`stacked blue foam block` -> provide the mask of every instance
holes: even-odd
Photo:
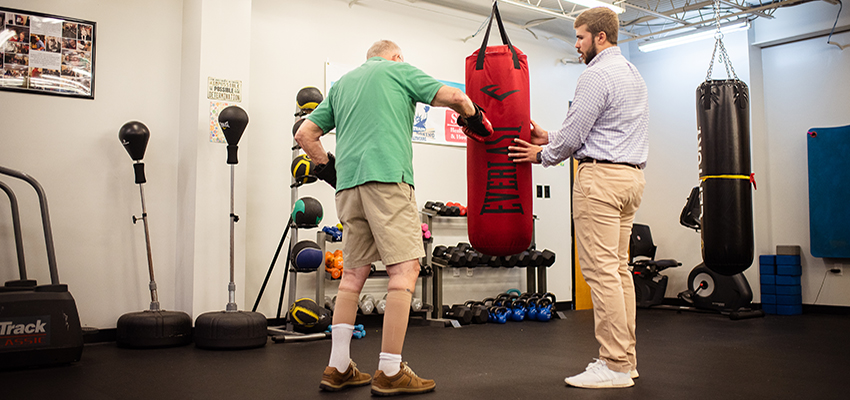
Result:
[[[800,253],[791,254],[768,255],[759,255],[762,309],[768,314],[787,315],[797,315],[802,313],[802,301],[801,280],[802,270]]]

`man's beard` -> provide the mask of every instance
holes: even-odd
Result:
[[[593,41],[591,47],[588,51],[583,54],[582,54],[585,64],[589,64],[596,55],[598,54],[597,47]]]

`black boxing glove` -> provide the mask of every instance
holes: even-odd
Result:
[[[491,123],[484,114],[484,110],[479,106],[473,102],[475,109],[475,113],[471,116],[465,118],[461,116],[458,117],[458,125],[461,127],[464,134],[476,141],[481,142],[486,138],[493,134],[493,129]]]
[[[327,163],[323,164],[318,164],[314,169],[316,177],[326,182],[335,189],[336,187],[336,181],[335,158],[332,153],[328,152],[327,154],[329,159]]]

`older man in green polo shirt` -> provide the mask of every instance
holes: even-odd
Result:
[[[429,392],[435,388],[435,381],[419,378],[402,360],[401,354],[407,327],[410,303],[420,269],[418,258],[424,256],[418,210],[414,192],[414,175],[412,163],[412,131],[416,102],[451,108],[460,114],[459,122],[467,135],[478,141],[492,133],[492,128],[481,110],[460,90],[446,86],[405,61],[400,49],[394,42],[383,40],[374,44],[367,52],[367,61],[335,82],[324,101],[309,115],[294,138],[317,165],[316,175],[336,188],[336,209],[344,231],[343,251],[346,265],[340,284],[334,311],[331,355],[320,384],[321,389],[331,391],[372,383],[372,393],[378,395]],[[382,349],[375,377],[360,372],[350,358],[349,350],[360,292],[370,272],[369,264],[382,260],[389,275],[382,339]],[[320,136],[336,127],[336,156],[326,152],[321,144]]]

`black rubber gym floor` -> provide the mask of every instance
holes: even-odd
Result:
[[[592,333],[593,324],[591,311],[566,311],[564,320],[466,326],[458,329],[421,326],[410,326],[403,357],[420,376],[437,380],[437,389],[432,393],[408,397],[434,399],[847,399],[850,382],[847,365],[850,358],[850,317],[844,315],[810,314],[733,321],[721,315],[650,309],[638,311],[638,369],[641,375],[633,388],[597,390],[566,387],[563,378],[581,372],[598,352]],[[264,348],[238,351],[213,351],[197,349],[192,345],[177,348],[136,350],[117,348],[114,343],[89,344],[85,347],[81,361],[68,366],[0,372],[0,399],[358,399],[371,398],[368,386],[337,393],[321,393],[317,387],[330,350],[330,339],[316,342],[276,344],[270,341]],[[379,327],[367,328],[366,338],[352,340],[352,356],[362,370],[372,374],[376,368],[381,336]]]

